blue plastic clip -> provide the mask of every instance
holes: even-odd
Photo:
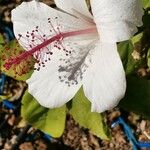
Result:
[[[11,109],[15,110],[16,107],[10,102],[7,100],[3,100],[3,106],[9,109]]]
[[[118,117],[117,120],[112,123],[111,127],[114,128],[116,125],[121,124],[123,126],[124,132],[126,135],[128,139],[132,144],[133,146],[133,150],[137,150],[143,148],[150,148],[150,143],[148,142],[137,142],[137,141],[134,135],[133,134],[131,129],[125,122],[122,118],[123,117]]]

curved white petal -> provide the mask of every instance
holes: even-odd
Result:
[[[90,40],[85,41],[87,40],[80,39],[83,41],[81,42],[78,41],[78,44],[70,42],[69,41],[69,40],[64,41],[64,46],[65,44],[66,49],[72,52],[71,54],[67,56],[59,50],[55,49],[55,53],[52,58],[51,61],[47,62],[46,66],[40,69],[40,71],[34,71],[30,79],[27,80],[29,91],[37,100],[41,105],[45,107],[52,108],[61,106],[70,100],[74,96],[81,86],[83,77],[88,67],[89,57],[89,50],[94,49],[95,43]]]
[[[83,83],[83,87],[86,97],[91,101],[92,105],[92,111],[101,112],[108,110],[116,106],[121,98],[123,98],[124,94],[125,94],[126,86],[125,74],[117,49],[116,43],[110,44],[112,43],[98,43],[98,44],[93,53],[91,64],[84,79]]]
[[[100,37],[100,40],[103,42],[117,42],[129,39],[130,36],[134,34],[137,30],[137,26],[141,26],[142,24],[142,20],[143,12],[142,7],[140,3],[140,0],[92,0],[91,3],[92,10],[95,22],[96,22]]]
[[[92,16],[89,11],[86,3],[86,0],[55,0],[55,2],[58,8],[59,8],[69,13],[75,15],[79,15],[75,12],[78,12],[82,14],[83,15],[84,15],[89,18],[92,18]]]
[[[44,41],[60,33],[61,32],[66,32],[79,30],[89,28],[91,25],[91,23],[85,22],[68,14],[59,11],[52,8],[42,3],[34,0],[30,2],[24,2],[12,11],[12,18],[14,30],[15,35],[19,42],[22,46],[24,49],[28,50],[38,45]]]

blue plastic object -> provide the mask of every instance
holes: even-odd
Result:
[[[138,143],[141,148],[150,148],[150,143],[148,142],[140,142]]]
[[[3,74],[0,74],[0,95],[4,94],[3,93],[3,90],[6,78],[7,77]]]
[[[12,29],[11,28],[11,24],[10,26],[8,25],[3,21],[2,20],[0,17],[0,29],[1,29],[4,34],[5,32],[6,38],[6,40],[9,41],[13,40],[15,37]],[[7,0],[5,0],[5,1],[6,1]]]
[[[46,140],[51,141],[52,139],[53,138],[49,135],[48,134],[44,134],[43,138],[48,139]]]
[[[16,107],[10,102],[7,100],[3,100],[3,106],[7,108],[7,109],[11,109],[15,110]]]
[[[31,134],[27,136],[25,140],[27,141],[31,141],[35,139],[37,134],[38,133],[33,133],[35,134]],[[53,140],[51,139],[53,138],[49,135],[42,132],[43,133],[42,136],[43,138],[49,141]],[[40,130],[40,132],[41,132],[41,131]]]
[[[125,133],[128,139],[132,144],[133,146],[133,150],[137,150],[143,148],[150,148],[150,143],[148,142],[138,142],[135,137],[133,133],[132,132],[131,128],[126,124],[122,117],[118,117],[118,119],[115,119],[117,120],[113,122],[111,126],[112,128],[119,124],[122,125],[123,129],[124,129],[124,133]]]
[[[4,27],[4,31],[6,34],[8,41],[10,41],[14,39],[15,38],[12,30],[8,27]]]
[[[36,135],[37,134],[31,134],[27,136],[25,140],[27,141],[31,141],[35,139]]]

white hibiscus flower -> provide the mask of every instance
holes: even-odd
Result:
[[[40,2],[34,0],[30,2],[24,2],[12,11],[12,19],[14,27],[14,33],[19,42],[27,52],[17,58],[17,62],[27,58],[28,56],[33,55],[37,60],[35,67],[36,69],[27,81],[29,87],[29,91],[38,101],[42,106],[50,108],[60,107],[73,98],[76,93],[82,86],[86,97],[92,102],[92,111],[101,112],[112,108],[116,106],[121,98],[124,96],[126,88],[125,74],[121,60],[117,51],[117,46],[116,42],[118,42],[126,40],[137,31],[137,26],[141,26],[141,20],[143,12],[139,0],[91,0],[91,9],[92,13],[89,12],[85,0],[55,0],[56,6],[62,10],[58,10],[54,9]],[[14,58],[13,63],[16,63]]]

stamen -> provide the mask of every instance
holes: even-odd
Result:
[[[62,40],[67,37],[76,36],[80,35],[96,33],[96,28],[90,28],[82,30],[73,31],[69,32],[63,32],[62,34],[58,28],[59,33],[56,32],[56,30],[54,30],[54,27],[50,26],[52,27],[56,35],[48,39],[44,33],[42,37],[39,37],[33,33],[35,32],[39,32],[39,29],[37,25],[36,30],[34,30],[30,33],[31,32],[27,31],[26,38],[32,38],[32,43],[28,40],[29,43],[27,49],[31,49],[29,50],[24,52],[17,56],[13,58],[8,59],[4,65],[5,68],[8,69],[10,69],[14,64],[14,68],[16,71],[16,65],[19,65],[24,60],[28,61],[33,55],[36,60],[39,65],[40,66],[35,69],[38,70],[41,65],[44,67],[45,67],[45,62],[46,62],[52,58],[48,57],[46,58],[48,59],[43,62],[41,61],[45,54],[53,55],[53,52],[51,52],[48,46],[52,43],[54,42],[54,47],[55,47],[61,50],[62,47],[62,49],[66,54],[67,57],[71,52],[71,51],[66,50],[62,43]],[[42,43],[36,46],[34,43],[37,39],[38,40]],[[17,40],[20,40],[20,38],[25,38],[20,34],[18,35],[19,39]],[[25,44],[26,46],[26,43]]]

